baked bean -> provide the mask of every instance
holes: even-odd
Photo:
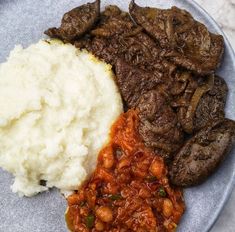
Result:
[[[150,167],[150,170],[153,175],[159,179],[162,177],[164,169],[164,163],[160,160],[157,159],[153,160],[153,161]]]
[[[113,152],[107,152],[109,151],[105,152],[102,156],[103,160],[103,167],[108,169],[112,167],[114,163],[114,157],[112,153]]]
[[[105,230],[104,229],[104,224],[102,222],[98,221],[95,223],[95,226],[96,230],[101,231]]]
[[[151,193],[147,190],[149,189],[143,188],[141,188],[139,192],[139,196],[143,198],[147,198],[151,197]]]
[[[104,222],[111,222],[113,220],[113,216],[112,211],[109,207],[105,206],[101,206],[96,210],[96,214],[99,219]]]
[[[176,188],[170,187],[167,175],[167,169],[162,158],[148,148],[146,148],[138,134],[138,121],[133,110],[123,114],[111,130],[110,137],[110,142],[99,154],[97,166],[94,172],[78,191],[73,194],[68,200],[69,204],[69,211],[67,223],[72,232],[98,231],[108,231],[117,232],[136,231],[141,232],[145,231],[150,232],[174,232],[174,227],[179,221],[184,209],[184,204],[181,191]]]
[[[163,212],[164,216],[169,217],[172,215],[173,211],[173,205],[170,199],[166,198],[168,199],[164,199],[163,204]]]
[[[71,205],[78,204],[81,200],[81,195],[75,194],[71,195],[67,198],[67,200],[69,205]]]

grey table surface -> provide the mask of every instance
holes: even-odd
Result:
[[[235,50],[235,0],[195,0],[198,4],[204,8],[216,21],[220,26],[227,36],[234,50]],[[234,232],[235,230],[235,187],[230,198],[224,207],[218,219],[212,229],[211,232]]]

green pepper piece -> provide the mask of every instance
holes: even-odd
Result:
[[[114,195],[110,195],[109,198],[110,199],[113,201],[122,199],[122,198],[121,194],[112,194]]]
[[[84,201],[83,200],[80,204],[80,208],[81,207],[85,206],[86,202]]]
[[[160,187],[158,190],[158,195],[162,197],[166,197],[166,193],[163,187]]]
[[[87,228],[92,228],[94,223],[95,218],[94,215],[88,215],[86,218],[86,224]]]

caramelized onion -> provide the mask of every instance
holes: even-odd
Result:
[[[212,88],[214,84],[214,75],[210,75],[206,84],[198,87],[194,93],[191,99],[188,109],[186,113],[185,120],[186,123],[185,123],[182,125],[185,131],[190,134],[193,132],[193,119],[198,105],[202,96]]]
[[[189,78],[190,80],[191,74],[188,72],[183,72],[179,77],[176,83],[175,84],[174,88],[171,89],[171,94],[174,95],[180,95],[185,89],[187,85]]]

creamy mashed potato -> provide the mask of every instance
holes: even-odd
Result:
[[[120,95],[114,81],[111,66],[100,61],[87,52],[77,50],[74,46],[56,41],[40,41],[25,49],[18,45],[11,53],[6,63],[0,64],[0,166],[14,175],[15,179],[12,188],[13,192],[17,192],[21,195],[31,196],[55,186],[64,192],[77,189],[79,185],[95,167],[98,152],[108,140],[110,127],[122,111],[122,104]],[[40,180],[46,180],[46,186],[40,185]]]

